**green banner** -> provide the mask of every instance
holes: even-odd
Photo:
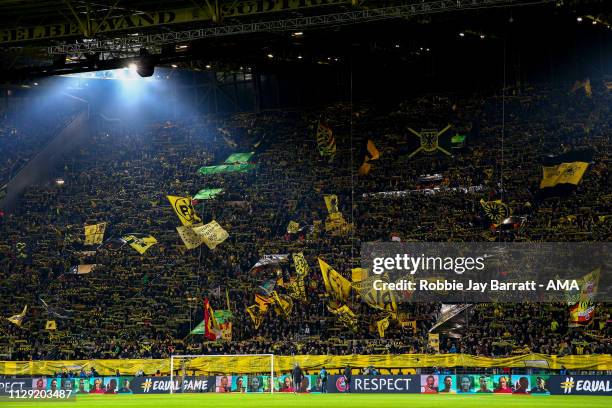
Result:
[[[193,335],[197,334],[201,334],[203,335],[205,331],[205,322],[204,320],[198,324],[198,325],[189,333]]]
[[[234,153],[229,156],[225,161],[224,163],[227,164],[243,164],[248,163],[250,159],[253,155],[255,153],[251,152],[248,152],[244,153]]]
[[[201,168],[197,171],[203,175],[208,175],[224,173],[237,172],[247,172],[257,167],[255,164],[233,164],[231,165],[205,166]]]
[[[213,189],[203,189],[198,192],[193,198],[193,199],[198,200],[208,200],[213,198],[223,191],[223,189],[221,188],[215,188]]]
[[[215,310],[214,312],[214,316],[217,321],[219,324],[223,324],[229,321],[233,318],[233,313],[229,310]]]
[[[457,144],[464,143],[466,136],[464,135],[455,134],[457,135],[453,136],[452,135],[451,141],[453,144]]]

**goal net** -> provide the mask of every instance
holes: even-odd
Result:
[[[240,355],[171,355],[170,360],[170,378],[171,382],[170,393],[202,392],[201,382],[206,381],[208,390],[216,392],[250,392],[254,393],[269,392],[274,393],[274,354],[242,354]],[[193,387],[194,382],[201,386]]]

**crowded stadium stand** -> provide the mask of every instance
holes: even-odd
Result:
[[[587,405],[608,406],[612,392],[612,360],[609,244],[612,239],[612,8],[604,1],[307,1],[205,2],[162,1],[154,7],[141,1],[72,1],[18,2],[0,0],[0,261],[0,401],[12,403],[18,389],[59,399],[71,396],[85,406],[121,405],[125,400],[84,394],[211,393],[210,399],[133,400],[142,405],[270,406],[272,400],[248,399],[250,393],[344,394],[376,392],[383,406],[432,406],[432,400],[385,400],[381,392],[397,394],[549,394],[518,406],[581,404],[575,395],[600,395]],[[394,281],[399,276],[379,276],[366,264],[365,243],[400,249],[416,244],[498,245],[592,245],[591,256],[578,256],[596,266],[575,275],[577,291],[546,301],[539,292],[521,300],[449,300],[443,290],[432,300],[420,301],[414,290],[372,290],[374,280]],[[288,400],[278,406],[376,405],[378,400]],[[480,398],[454,401],[440,395],[439,406],[475,406]],[[225,393],[246,393],[244,400],[215,400]],[[542,34],[537,22],[549,19],[550,31]],[[501,269],[494,277],[504,282],[509,272]]]

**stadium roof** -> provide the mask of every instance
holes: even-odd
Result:
[[[438,49],[449,33],[461,31],[493,39],[502,37],[508,16],[514,16],[517,24],[544,32],[551,29],[540,25],[542,20],[551,25],[553,15],[564,17],[553,24],[566,24],[581,16],[598,22],[602,28],[609,24],[610,4],[604,0],[458,0],[304,0],[300,1],[274,0],[163,0],[155,1],[133,0],[0,0],[0,70],[6,78],[26,78],[34,67],[47,75],[56,73],[49,66],[79,66],[81,70],[110,69],[115,67],[99,63],[137,57],[143,48],[160,57],[157,63],[162,64],[203,59],[229,60],[239,64],[255,63],[272,50],[277,54],[302,52],[329,57],[348,46],[358,45],[373,49],[372,43],[398,40],[404,44],[411,41],[413,48],[419,42],[438,43]],[[403,7],[404,15],[378,17],[371,12],[386,7],[393,12],[393,7]],[[292,37],[305,21],[313,24],[304,26],[305,38]],[[322,17],[331,15],[338,17],[322,21]],[[465,7],[473,10],[468,13],[459,11]],[[370,22],[367,29],[358,23]],[[84,59],[93,57],[95,64]],[[449,42],[444,46],[453,48],[453,43]],[[526,7],[510,7],[518,5],[530,5]]]

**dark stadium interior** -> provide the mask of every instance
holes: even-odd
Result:
[[[83,34],[35,39],[15,37],[20,28],[89,21],[196,7],[208,11],[202,1],[26,1],[0,0],[0,376],[10,376],[8,362],[39,360],[165,359],[177,354],[273,354],[277,356],[420,355],[408,366],[383,373],[480,373],[475,365],[436,367],[425,356],[459,354],[488,358],[515,357],[548,362],[543,373],[597,374],[612,371],[611,303],[596,302],[586,320],[576,324],[567,302],[477,303],[466,305],[409,302],[409,294],[399,300],[392,313],[368,303],[352,269],[361,267],[360,247],[364,242],[609,242],[612,238],[612,2],[603,0],[511,1],[469,8],[364,21],[221,35],[113,51],[110,41],[94,53],[58,52],[61,47],[83,47],[91,41]],[[425,1],[286,1],[303,7],[271,12],[229,14],[220,21],[205,19],[94,33],[93,42],[189,30],[427,3]],[[215,220],[230,236],[213,249],[203,244],[191,249],[176,231],[183,220],[166,196],[189,197],[212,187],[224,192],[192,204],[203,225]],[[588,169],[566,189],[542,188],[542,161],[580,154]],[[442,152],[412,154],[419,142],[408,129],[439,131],[451,124],[448,134],[466,137],[449,155]],[[337,298],[326,287],[319,258],[353,284],[344,303],[356,317],[342,319]],[[231,310],[229,336],[210,340],[208,330],[192,333],[205,316],[204,298],[215,311]],[[223,165],[228,155],[255,152],[235,170],[202,170],[202,166]],[[293,254],[303,253],[308,266],[303,297],[293,285],[301,279]],[[342,227],[331,225],[324,195],[336,195]],[[83,226],[106,223],[101,241],[89,244]],[[157,242],[140,253],[124,237],[154,237]],[[496,221],[484,203],[502,199],[507,215]],[[372,141],[380,154],[362,174],[368,141]],[[254,267],[265,255],[288,254],[288,259]],[[488,374],[506,374],[507,365],[487,364]],[[609,290],[609,269],[599,275],[601,291]],[[236,1],[219,1],[220,9],[233,11]],[[141,79],[140,70],[155,66],[153,76]],[[320,135],[326,134],[333,143],[321,149]],[[538,374],[526,363],[516,373]],[[430,333],[439,333],[439,345],[432,343]],[[321,366],[303,367],[315,374]]]

